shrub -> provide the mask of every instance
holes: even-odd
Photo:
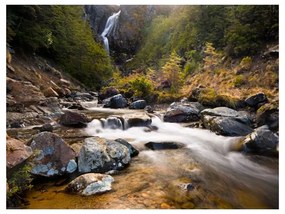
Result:
[[[252,64],[252,58],[248,56],[246,57],[245,57],[241,60],[240,65],[242,68],[246,69],[250,69],[250,68]]]
[[[146,98],[150,95],[151,95],[153,91],[153,87],[151,81],[146,78],[147,77],[141,76],[140,76],[131,81],[130,82],[131,89],[134,91],[134,95],[138,97],[145,98]]]
[[[234,85],[235,87],[239,87],[245,84],[246,83],[244,75],[240,74],[241,75],[237,75],[234,80]]]

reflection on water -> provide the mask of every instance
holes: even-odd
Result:
[[[86,129],[81,131],[81,135],[92,136],[98,136],[110,139],[125,138],[141,151],[138,157],[133,158],[130,167],[113,176],[115,181],[110,192],[99,195],[84,197],[66,194],[62,191],[66,185],[56,186],[52,183],[46,183],[35,187],[27,196],[30,203],[29,208],[112,208],[116,209],[123,208],[278,208],[278,159],[258,156],[247,156],[241,153],[229,151],[230,146],[239,139],[235,138],[218,136],[206,130],[184,128],[178,124],[164,123],[157,118],[153,118],[152,125],[158,127],[156,131],[145,132],[144,128],[135,127],[125,130],[103,129],[99,120],[93,120]],[[177,142],[185,144],[185,148],[174,150],[164,150],[156,151],[146,150],[144,143],[151,142]]]

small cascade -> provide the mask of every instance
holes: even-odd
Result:
[[[104,29],[101,35],[103,39],[105,49],[109,55],[109,42],[107,36],[113,35],[116,29],[118,21],[119,16],[121,12],[121,9],[119,12],[115,13],[109,17],[107,21]]]

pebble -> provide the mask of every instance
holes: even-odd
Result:
[[[170,205],[166,203],[162,203],[160,206],[161,209],[170,209],[172,207]]]

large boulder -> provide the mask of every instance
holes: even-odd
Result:
[[[260,104],[262,104],[268,102],[267,96],[262,92],[258,93],[254,95],[250,96],[249,97],[245,99],[245,103],[249,106],[252,107],[256,107]]]
[[[120,94],[116,94],[118,95],[115,95],[109,98],[103,100],[103,107],[106,108],[123,108],[127,107],[128,104],[126,99]]]
[[[227,117],[220,117],[204,115],[202,119],[204,127],[216,133],[217,134],[227,136],[244,136],[252,132],[253,130],[251,127],[234,119],[235,118]]]
[[[204,109],[201,113],[202,117],[206,115],[210,116],[227,117],[231,118],[239,122],[245,123],[246,124],[250,124],[251,122],[250,118],[249,117],[246,112],[242,111],[237,111],[227,107],[217,107],[213,109]]]
[[[243,141],[246,151],[252,152],[264,155],[269,154],[273,154],[277,153],[277,146],[279,142],[279,140],[278,136],[271,131],[269,130],[267,125],[264,125],[254,130],[251,134],[247,135]]]
[[[145,100],[139,100],[132,102],[129,107],[131,109],[144,109],[145,108],[147,104]]]
[[[69,183],[65,189],[65,191],[69,193],[73,193],[85,196],[94,195],[94,194],[103,193],[111,190],[111,185],[114,180],[112,176],[96,173],[88,173],[78,177]]]
[[[86,127],[88,122],[90,122],[90,121],[84,114],[76,112],[70,111],[66,111],[60,118],[60,124],[66,126],[75,127],[79,128]]]
[[[8,170],[14,168],[14,167],[19,165],[29,158],[33,153],[32,148],[26,145],[25,144],[25,143],[19,140],[13,138],[7,137],[6,142],[6,166]]]
[[[129,149],[125,146],[118,142],[97,137],[94,137],[85,139],[84,143],[80,151],[78,158],[78,164],[79,172],[106,172],[112,170],[118,170],[122,169],[130,163],[131,159]]]
[[[62,138],[55,134],[48,132],[41,132],[33,137],[30,143],[30,145],[36,155],[32,161],[33,167],[31,171],[32,174],[39,175],[47,177],[57,176],[58,175],[62,175],[66,173],[70,173],[76,170],[75,153],[68,144],[65,143]]]
[[[197,102],[183,103],[175,103],[175,102],[171,104],[164,116],[164,121],[167,122],[185,122],[198,121],[200,118],[200,113],[204,108],[201,104]]]
[[[256,118],[257,126],[268,125],[269,129],[273,131],[278,131],[279,125],[279,108],[269,103],[268,103],[264,105],[257,110]]]

